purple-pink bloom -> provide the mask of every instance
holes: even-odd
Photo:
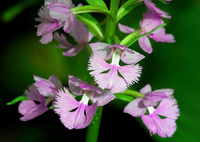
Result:
[[[83,95],[83,96],[80,102],[75,99],[69,92],[65,87],[64,90],[60,90],[58,94],[58,96],[56,96],[55,109],[54,109],[57,114],[59,114],[61,122],[63,123],[63,125],[69,129],[80,129],[84,128],[88,126],[92,120],[93,116],[97,110],[98,102],[95,103],[91,105],[88,105],[89,98],[87,95]]]
[[[36,26],[37,28],[37,36],[42,36],[41,40],[39,41],[44,44],[45,44],[52,41],[53,37],[52,33],[57,30],[63,26],[63,23],[56,19],[52,18],[49,14],[49,10],[46,5],[42,7],[38,13],[38,14],[40,17],[35,19],[36,21],[41,22],[40,24]]]
[[[19,119],[22,121],[27,121],[33,119],[46,112],[48,109],[45,99],[45,97],[41,95],[37,89],[34,85],[31,85],[29,88],[29,90],[26,90],[25,93],[27,99],[29,99],[31,100],[23,101],[19,104],[18,110],[21,115],[24,115]],[[39,102],[39,104],[35,104],[37,103],[35,101]]]
[[[37,87],[41,95],[46,96],[44,97],[49,97],[53,98],[57,95],[58,91],[58,90],[62,88],[62,84],[60,80],[53,75],[51,75],[48,80],[43,78],[37,77],[39,76],[34,76],[34,80],[36,81],[34,85]]]
[[[127,89],[127,87],[138,81],[141,73],[141,69],[142,69],[138,64],[136,65],[130,65],[120,66],[119,64],[120,56],[119,49],[117,52],[115,51],[113,56],[111,64],[108,63],[98,55],[96,54],[90,57],[89,61],[89,65],[88,70],[92,70],[93,71],[89,73],[93,76],[94,76],[96,82],[99,86],[100,88],[105,89],[105,88],[110,89],[111,92],[114,93],[122,92]],[[120,76],[119,77],[119,72],[122,75]]]
[[[61,43],[61,45],[59,45],[59,47],[64,49],[67,51],[63,52],[64,57],[65,56],[74,56],[78,54],[85,46],[88,42],[90,42],[93,37],[94,37],[87,29],[84,25],[85,24],[79,23],[81,22],[76,22],[76,23],[72,31],[69,33],[74,39],[78,44],[74,46],[75,45],[72,45],[67,41],[65,36],[63,34],[59,35],[59,33],[55,33],[54,36],[54,37],[57,41]]]
[[[50,1],[46,2],[46,5],[47,3],[49,9],[50,9],[49,13],[52,18],[63,22],[64,23],[63,25],[64,27],[63,26],[64,31],[68,33],[72,30],[75,25],[77,20],[76,19],[76,15],[71,12],[71,8],[72,8],[75,6],[73,5],[71,0],[56,0],[52,2]]]
[[[150,54],[153,51],[149,38],[151,38],[156,41],[159,42],[166,42],[171,43],[175,42],[174,37],[172,34],[167,34],[165,33],[165,29],[166,28],[162,27],[153,32],[148,35],[142,37],[138,39],[139,44],[142,49],[146,52]],[[141,34],[147,33],[151,31],[159,26],[164,23],[161,18],[160,16],[155,13],[152,13],[148,11],[147,12],[143,14],[143,18],[140,22],[141,31],[140,35]],[[131,28],[121,24],[118,25],[121,32],[127,33],[127,31],[130,31],[130,33],[134,31],[134,29],[131,29]]]
[[[171,18],[171,16],[167,15],[169,14],[165,12],[156,7],[154,3],[152,2],[150,1],[152,0],[144,0],[144,2],[147,7],[150,12],[151,10],[151,13],[153,13],[157,14],[162,17],[167,18]],[[164,0],[168,2],[172,0]]]
[[[175,131],[176,129],[176,125],[175,121],[178,117],[180,112],[179,111],[178,107],[177,102],[172,96],[173,92],[173,89],[162,89],[151,92],[151,86],[148,84],[140,90],[140,93],[144,94],[146,96],[143,98],[138,98],[132,101],[124,108],[124,112],[129,114],[135,117],[139,117],[141,116],[143,122],[150,131],[150,133],[157,134],[162,137],[171,137]],[[161,119],[158,115],[165,117],[167,118]],[[146,114],[146,110],[148,110],[148,114]],[[155,108],[153,108],[157,106],[159,107]]]
[[[112,93],[124,92],[123,91],[127,89],[127,87],[138,81],[141,73],[141,69],[142,69],[139,65],[135,65],[137,62],[144,58],[144,56],[132,50],[127,48],[126,46],[117,44],[111,45],[106,43],[96,42],[96,43],[89,44],[94,53],[92,57],[91,58],[90,57],[88,70],[92,70],[93,71],[89,73],[93,76],[94,76],[96,83],[103,89],[107,88],[108,90],[109,88]],[[129,65],[121,66],[119,65],[120,61],[120,60]],[[109,59],[112,58],[112,62],[110,64],[105,61]]]
[[[86,82],[75,77],[70,75],[69,78],[69,83],[68,81],[69,87],[70,89],[73,94],[78,95],[82,95],[87,94],[93,103],[94,103],[98,102],[98,106],[102,106],[107,104],[108,103],[112,100],[116,98],[113,94],[106,90],[104,90],[98,87],[96,87],[92,85],[90,85]]]

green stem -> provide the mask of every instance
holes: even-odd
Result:
[[[139,92],[132,90],[126,90],[126,91],[122,93],[124,94],[130,95],[137,98],[144,98],[145,96]]]
[[[106,38],[109,37],[113,36],[115,33],[116,22],[117,18],[117,14],[120,1],[121,0],[111,0],[110,9],[110,15],[114,18],[112,19],[108,16],[107,15],[106,24]]]
[[[96,142],[98,141],[99,131],[101,119],[103,108],[101,105],[96,112],[96,113],[93,118],[92,122],[90,124],[87,129],[86,142]]]

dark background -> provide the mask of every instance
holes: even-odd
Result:
[[[18,104],[11,106],[6,106],[6,103],[18,96],[23,94],[24,90],[33,82],[33,74],[47,79],[50,75],[55,75],[61,80],[64,85],[67,85],[69,73],[70,74],[82,79],[87,73],[87,64],[88,58],[83,51],[76,56],[71,58],[62,56],[62,49],[54,48],[59,44],[55,41],[45,45],[39,43],[40,37],[36,37],[36,29],[34,26],[39,24],[33,20],[38,17],[37,13],[39,8],[43,4],[43,0],[26,0],[22,1],[16,0],[14,1],[5,1],[1,3],[1,41],[1,50],[0,54],[1,72],[1,76],[0,116],[0,142],[51,142],[55,141],[62,142],[70,141],[81,142],[85,140],[86,129],[78,130],[69,130],[62,125],[58,117],[53,111],[49,111],[35,119],[27,122],[22,122],[18,119],[21,117],[18,111]],[[134,140],[147,141],[176,142],[198,142],[200,137],[199,126],[199,121],[200,113],[199,109],[200,93],[200,57],[199,59],[200,48],[199,44],[200,38],[200,0],[175,0],[166,5],[159,2],[155,2],[157,6],[172,15],[172,20],[164,19],[169,24],[165,27],[167,33],[171,33],[175,36],[176,42],[171,44],[167,43],[157,43],[152,40],[153,53],[149,55],[143,52],[139,47],[137,42],[131,48],[145,55],[147,57],[139,63],[143,66],[143,71],[142,76],[138,84],[134,85],[134,89],[138,90],[149,82],[154,90],[164,88],[171,88],[175,89],[174,95],[178,102],[181,114],[177,122],[178,127],[172,138],[161,138],[156,135],[150,137],[149,132],[141,122],[141,118],[134,118],[127,114],[123,114],[123,108],[126,104],[126,102],[116,100],[112,102],[104,108],[100,130],[99,141],[136,141]],[[142,17],[142,13],[147,10],[144,5],[137,8],[119,22],[135,28],[139,28],[138,22]],[[121,33],[117,30],[121,40],[125,35]],[[77,4],[81,2],[87,4],[83,1],[79,0],[75,0],[74,3]],[[101,15],[100,19],[103,19],[103,15]]]

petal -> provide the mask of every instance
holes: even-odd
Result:
[[[135,64],[144,58],[145,56],[137,52],[130,49],[127,49],[123,51],[121,58],[122,61],[127,64]]]
[[[167,98],[167,95],[163,92],[150,92],[152,93],[148,93],[144,99],[143,101],[144,105],[149,107],[152,106],[150,107],[158,105],[159,102],[165,98]]]
[[[97,103],[93,104],[90,106],[86,105],[75,100],[71,94],[65,88],[65,91],[60,91],[58,96],[56,98],[55,107],[55,112],[59,114],[60,115],[60,119],[64,126],[68,128],[69,129],[79,129],[84,128],[87,126],[88,126],[92,119],[94,114],[95,114],[97,107]]]
[[[53,37],[52,33],[61,27],[63,25],[60,25],[57,21],[53,23],[51,22],[47,22],[39,24],[37,31],[37,36],[43,35],[42,36],[42,37],[40,41],[41,43],[45,44],[51,41],[52,41]]]
[[[147,7],[150,11],[159,15],[162,17],[167,18],[171,18],[171,16],[167,15],[169,14],[165,12],[156,7],[154,3],[152,2],[150,1],[152,0],[144,0],[144,2]]]
[[[32,85],[30,86],[29,86],[28,90],[25,90],[24,94],[25,94],[27,99],[34,100],[39,102],[43,102],[45,98],[45,97],[40,94],[37,88],[33,85]]]
[[[90,85],[86,82],[73,76],[69,75],[69,81],[68,82],[70,90],[73,94],[78,95],[83,95],[84,93],[83,89],[80,87],[80,84],[85,84],[89,86]]]
[[[92,94],[92,96],[90,96],[90,98],[93,103],[98,102],[98,106],[103,106],[110,102],[111,101],[116,98],[115,95],[114,95],[110,92],[106,90],[104,90],[98,87],[96,87]]]
[[[33,75],[34,80],[35,82],[43,80],[45,80],[45,79],[35,75]]]
[[[92,70],[92,72],[90,72],[90,75],[94,76],[96,74],[109,70],[111,68],[109,64],[98,55],[96,54],[94,54],[94,55],[90,57],[89,61],[88,70]]]
[[[147,12],[143,14],[143,18],[141,22],[140,23],[141,28],[143,29],[145,33],[149,32],[156,28],[160,25],[164,23],[163,22],[160,16],[154,13],[149,12],[148,10]]]
[[[41,40],[40,38],[40,42],[43,44],[46,44],[52,41],[53,40],[53,36],[52,33],[46,33],[48,34],[43,34]]]
[[[84,120],[84,123],[79,123],[76,127],[76,129],[81,129],[86,127],[91,123],[93,116],[96,112],[97,108],[97,103],[92,104],[90,107],[89,105],[85,106],[86,118],[86,120]]]
[[[152,131],[154,135],[156,132],[159,136],[164,137],[168,137],[166,136],[170,137],[172,136],[176,129],[176,124],[174,120],[172,119],[167,118],[163,119],[160,119],[158,115],[155,113],[154,113],[150,115],[144,115],[142,116],[142,120],[143,122],[150,131],[151,133]]]
[[[113,93],[117,93],[122,92],[127,89],[128,85],[126,81],[121,77],[118,76],[117,67],[116,65],[112,65],[110,71],[107,73],[103,73],[95,74],[94,77],[96,82],[99,86],[100,88],[105,89],[105,88],[110,89],[111,92]]]
[[[37,32],[37,36],[41,36],[52,24],[51,22],[42,22],[42,23],[38,25]]]
[[[173,119],[177,119],[180,114],[177,103],[176,99],[172,98],[168,99],[167,97],[167,99],[163,99],[159,105],[156,109],[156,113],[163,116]]]
[[[125,81],[126,81],[128,86],[133,84],[134,83],[135,83],[139,81],[139,78],[141,74],[142,67],[141,67],[138,65],[124,65],[126,66],[122,66],[118,67],[118,70],[123,77]]]
[[[38,89],[41,95],[45,96],[46,97],[54,97],[57,93],[57,89],[53,83],[48,80],[43,80],[36,82],[35,85]]]
[[[58,114],[60,115],[60,114],[68,112],[71,110],[72,110],[78,107],[80,104],[69,92],[67,88],[63,88],[63,90],[60,90],[58,94],[55,99],[55,107],[54,111]]]
[[[67,46],[69,46],[65,48],[67,49],[72,46],[71,45],[66,39],[66,35],[65,37],[62,33],[60,36],[58,32],[57,31],[54,35],[54,39],[61,43],[62,44]]]
[[[69,49],[66,50],[66,52],[63,52],[63,56],[69,56],[69,57],[77,55],[80,51],[81,53],[81,51],[85,46],[82,44],[80,44],[76,46],[73,46]]]
[[[89,42],[93,39],[94,35],[90,32],[89,32],[87,41]]]
[[[70,9],[64,4],[60,2],[51,2],[48,6],[50,10],[61,13],[66,13],[70,12]]]
[[[59,2],[65,4],[65,6],[69,7],[67,8],[72,8],[73,6],[72,0],[56,0]]]
[[[125,25],[123,25],[119,23],[118,26],[120,31],[124,33],[131,33],[135,31],[136,30]]]
[[[60,80],[56,77],[53,75],[51,75],[48,80],[54,84],[54,86],[58,89],[62,88],[62,84]]]
[[[150,84],[145,85],[143,88],[140,89],[140,93],[146,96],[146,95],[152,91]]]
[[[151,136],[153,132],[153,134],[157,133],[157,128],[155,124],[154,123],[153,115],[142,115],[141,117],[143,122],[145,125],[145,126],[149,129]]]
[[[24,115],[28,112],[33,108],[37,106],[34,101],[30,100],[26,100],[28,101],[22,101],[19,105],[18,110],[21,115]]]
[[[63,30],[67,33],[71,32],[76,23],[77,22],[76,17],[73,13],[70,13],[68,19],[65,20],[65,24],[64,25]]]
[[[143,98],[139,98],[137,99],[136,99],[130,102],[124,109],[124,113],[127,113],[135,117],[139,117],[143,115],[144,115],[145,111],[146,111],[146,107],[144,106],[143,101],[142,103]]]
[[[149,38],[146,36],[144,36],[139,39],[138,40],[140,46],[143,50],[149,54],[151,53],[153,49],[152,48]]]
[[[176,130],[177,128],[175,121],[175,120],[167,118],[163,119],[161,119],[162,124],[162,127],[156,126],[159,128],[160,128],[162,129],[158,129],[158,135],[160,135],[162,137],[167,137],[165,136],[169,137],[173,137],[172,136]],[[163,126],[164,130],[164,134],[163,135],[162,128]]]
[[[168,97],[169,98],[173,95],[174,91],[174,89],[158,89],[160,90],[156,90],[152,92],[164,92]]]
[[[36,20],[40,21],[43,20],[48,21],[52,21],[53,20],[49,14],[49,8],[45,5],[41,7],[38,13],[38,15],[41,17]]]
[[[79,105],[77,109],[75,110],[77,111],[69,112],[61,113],[60,118],[60,119],[64,126],[68,128],[69,129],[73,129],[85,122],[86,118],[85,114],[84,116],[84,111],[85,107],[83,103],[80,105]],[[83,126],[82,128],[84,128]]]
[[[89,44],[89,45],[91,48],[93,52],[93,53],[98,55],[102,58],[107,60],[111,58],[111,54],[113,49],[111,48],[107,48],[111,46],[110,44],[100,42],[96,42],[94,43]]]
[[[149,35],[149,37],[153,39],[158,42],[167,42],[171,43],[175,42],[174,37],[172,34],[166,34],[165,32],[165,28],[162,27],[160,28],[154,32]]]
[[[88,43],[91,39],[92,38],[91,35],[85,26],[85,25],[79,22],[76,22],[76,23],[73,29],[69,34],[79,43],[84,43],[84,44]]]
[[[23,115],[25,115],[19,119],[22,121],[27,121],[35,118],[42,114],[48,110],[48,107],[45,106],[45,103],[40,103],[42,104],[36,105],[33,101],[29,100],[31,101],[22,101],[19,106],[19,112]]]

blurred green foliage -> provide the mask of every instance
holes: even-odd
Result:
[[[167,5],[156,1],[156,5],[162,9],[170,13],[172,16],[172,20],[164,19],[169,24],[165,27],[167,33],[171,33],[175,36],[176,42],[172,44],[164,43],[156,43],[152,40],[153,52],[150,56],[143,52],[139,47],[137,42],[131,48],[145,55],[147,57],[140,63],[143,67],[143,73],[141,79],[138,84],[134,85],[134,89],[139,89],[148,83],[152,86],[153,90],[164,88],[171,88],[175,89],[174,95],[178,102],[181,113],[181,115],[177,121],[177,130],[172,138],[161,138],[156,135],[152,137],[155,141],[170,142],[195,142],[199,140],[199,128],[200,106],[199,108],[200,92],[200,61],[199,35],[200,31],[200,4],[199,0],[194,0],[190,1],[184,0],[174,1]],[[74,57],[66,57],[62,56],[63,49],[55,48],[58,44],[58,43],[54,41],[46,45],[39,44],[40,37],[36,37],[36,30],[33,26],[29,31],[24,31],[13,37],[11,35],[4,46],[4,50],[1,54],[1,94],[0,100],[1,102],[1,107],[13,98],[23,94],[23,92],[29,85],[33,83],[33,75],[37,75],[47,79],[51,75],[57,76],[63,83],[66,87],[68,80],[68,75],[72,75],[83,79],[87,74],[87,64],[88,58],[84,51],[83,51]],[[36,2],[41,3],[41,1],[37,0],[28,4],[23,1],[3,12],[2,18],[4,22],[9,22],[17,15],[24,10],[24,7],[29,7],[35,4],[39,7]],[[140,6],[130,13],[124,18],[119,21],[122,23],[135,28],[139,28],[139,22],[142,17],[142,13],[147,9],[143,6]],[[35,135],[44,133],[37,130],[37,133],[31,133],[35,129],[31,129],[29,133],[28,133],[18,141],[27,141],[27,137],[36,137]],[[119,110],[122,111],[122,107],[118,100],[116,103],[111,106],[119,106]],[[118,29],[117,30],[120,40],[127,35],[120,33]],[[34,17],[30,17],[30,18],[34,24]],[[15,21],[10,23],[15,25]],[[13,32],[8,30],[5,32]],[[146,132],[149,133],[149,132],[146,128]],[[48,135],[46,132],[44,135]],[[38,137],[42,137],[40,134]]]

